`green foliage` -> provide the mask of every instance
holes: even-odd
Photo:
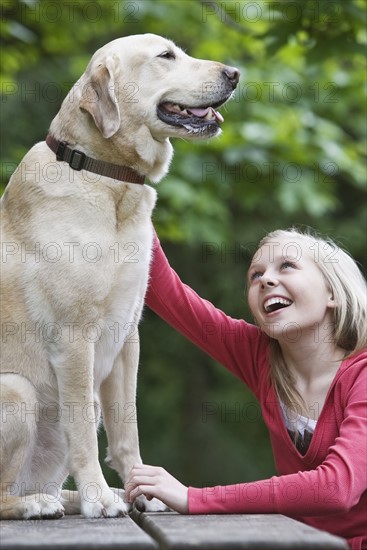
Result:
[[[195,57],[217,60],[240,67],[242,78],[234,99],[224,109],[223,136],[211,142],[197,144],[176,140],[171,173],[158,185],[159,201],[153,218],[170,260],[185,281],[232,316],[249,317],[243,293],[247,258],[260,238],[269,230],[296,224],[312,226],[342,243],[364,266],[366,262],[366,194],[365,0],[244,1],[174,0],[83,0],[52,2],[48,0],[3,0],[1,31],[3,41],[1,82],[2,92],[2,184],[33,142],[44,139],[50,122],[71,85],[79,77],[92,53],[103,44],[119,36],[149,32],[169,37]],[[165,466],[184,481],[195,484],[237,481],[270,475],[273,468],[266,431],[260,419],[251,420],[245,414],[254,399],[237,381],[149,312],[142,324],[142,350],[139,392],[139,419],[144,460]],[[213,414],[204,421],[203,412],[211,402]],[[239,407],[240,416],[228,412]],[[208,242],[213,253],[206,255]]]

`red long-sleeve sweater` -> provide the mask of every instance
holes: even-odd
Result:
[[[264,420],[269,430],[278,475],[266,480],[205,488],[189,488],[188,500],[190,514],[225,513],[279,513],[293,517],[315,527],[348,539],[351,549],[367,549],[367,349],[342,362],[330,387],[310,445],[304,457],[299,453],[289,435],[285,426],[276,394],[271,385],[269,375],[268,337],[256,327],[242,320],[233,319],[199,296],[181,281],[169,264],[156,237],[149,286],[145,303],[167,322],[229,370],[247,385],[259,401]]]

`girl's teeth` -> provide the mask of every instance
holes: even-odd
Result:
[[[264,308],[266,312],[270,312],[275,310],[277,308],[273,308],[273,306],[277,305],[284,306],[288,306],[292,304],[292,301],[284,298],[279,297],[275,297],[267,300],[264,304]]]

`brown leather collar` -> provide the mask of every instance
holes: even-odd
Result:
[[[46,143],[55,154],[58,161],[66,161],[72,169],[79,171],[83,169],[104,176],[114,179],[126,182],[138,184],[144,184],[145,178],[132,168],[124,166],[121,166],[91,158],[86,155],[82,152],[69,146],[67,142],[60,141],[56,139],[51,134],[47,134]]]

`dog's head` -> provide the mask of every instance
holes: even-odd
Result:
[[[115,156],[118,151],[130,165],[134,165],[152,177],[152,168],[154,163],[167,165],[153,171],[153,180],[158,180],[167,169],[172,150],[168,139],[172,137],[199,139],[212,138],[220,133],[220,124],[223,120],[217,109],[230,98],[239,81],[239,70],[216,62],[195,59],[189,56],[171,41],[153,34],[146,34],[120,38],[105,45],[94,54],[84,74],[75,86],[74,97],[82,117],[78,121],[78,125],[86,126],[87,132],[98,145],[99,151],[103,147],[102,138],[106,146]],[[136,154],[142,162],[137,161]]]

